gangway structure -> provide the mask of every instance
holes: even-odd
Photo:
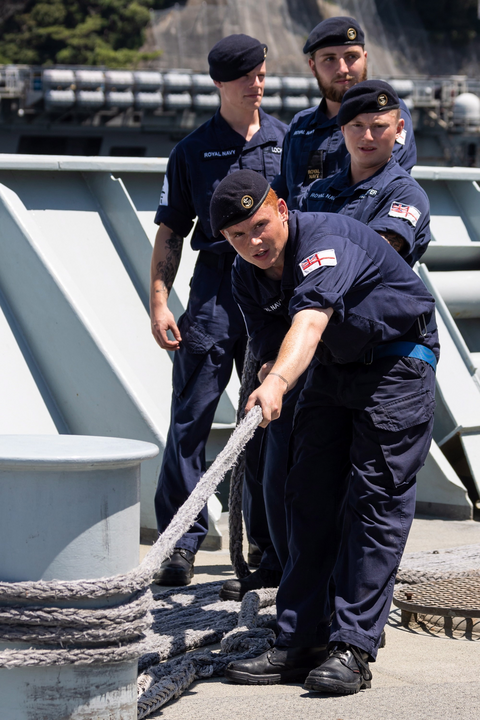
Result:
[[[141,522],[143,529],[155,532],[153,497],[169,423],[172,357],[158,347],[151,336],[148,309],[149,264],[156,227],[153,222],[166,166],[166,159],[0,155],[0,340],[2,351],[0,434],[50,434],[61,433],[125,437],[157,443],[161,451],[159,457],[145,462],[142,469]],[[472,517],[480,496],[480,284],[475,281],[480,270],[480,170],[418,167],[413,173],[429,194],[432,207],[432,241],[418,272],[437,298],[442,351],[437,384],[438,408],[433,447],[418,482],[418,512],[459,519]],[[210,461],[224,444],[234,425],[239,383],[234,376],[219,404],[206,452]],[[169,302],[177,318],[185,309],[196,254],[185,241],[179,273]],[[467,278],[473,293],[471,302],[464,297]]]

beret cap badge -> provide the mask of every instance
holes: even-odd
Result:
[[[252,170],[244,169],[230,173],[218,184],[212,196],[210,204],[210,219],[212,231],[215,238],[224,230],[246,220],[254,215],[264,202],[270,190],[270,185],[264,176]]]
[[[350,27],[347,31],[347,36],[349,40],[353,40],[356,39],[357,35],[357,30],[356,32],[355,28]]]
[[[382,93],[382,94],[379,95],[377,100],[379,105],[382,107],[383,107],[388,104],[388,99],[386,95]]]

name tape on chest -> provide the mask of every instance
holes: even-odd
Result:
[[[218,150],[208,150],[203,153],[203,159],[208,160],[218,158],[230,157],[237,154],[237,149],[233,148],[234,149]]]
[[[306,276],[313,271],[325,266],[335,266],[337,262],[335,251],[333,248],[328,250],[320,251],[308,257],[298,264],[304,276]]]
[[[265,306],[263,306],[263,310],[267,312],[274,312],[282,307],[282,302],[280,298],[269,305]]]
[[[404,146],[406,142],[406,138],[407,132],[405,128],[403,128],[401,132],[397,138],[396,138],[395,142],[403,146]]]
[[[392,202],[391,207],[389,212],[389,216],[403,218],[407,220],[415,227],[422,213],[416,207],[409,205],[405,205],[399,202]]]

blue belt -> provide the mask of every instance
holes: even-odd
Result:
[[[437,363],[436,358],[432,350],[424,345],[414,343],[405,341],[398,341],[377,346],[370,351],[366,353],[364,360],[364,364],[370,364],[376,359],[389,356],[412,357],[423,360],[432,366],[435,372]]]

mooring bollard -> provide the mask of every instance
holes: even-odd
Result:
[[[56,436],[26,436],[0,436],[0,582],[95,579],[125,573],[135,568],[139,562],[140,489],[140,463],[159,452],[154,444],[125,439],[62,435]],[[137,720],[136,680],[137,660],[97,665],[0,668],[0,720]],[[44,603],[49,606],[87,608],[117,604],[126,597],[117,595],[105,600],[84,599],[72,602]],[[0,649],[39,648],[39,644],[0,641]]]

